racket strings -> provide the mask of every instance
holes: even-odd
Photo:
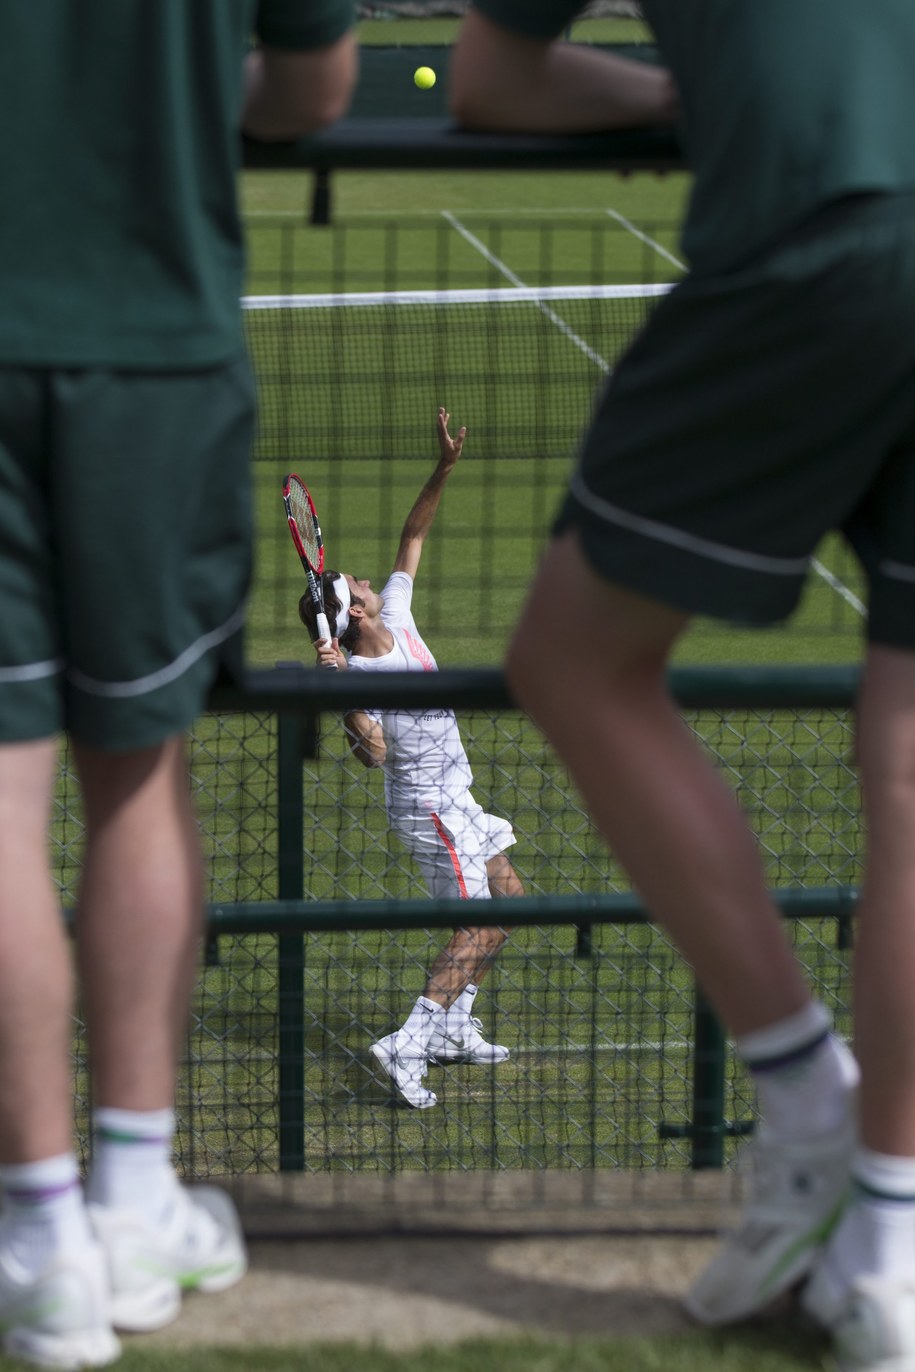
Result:
[[[306,556],[313,568],[319,569],[321,549],[315,527],[315,521],[307,499],[295,484],[291,484],[289,492],[289,503]]]

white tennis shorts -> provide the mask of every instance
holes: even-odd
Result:
[[[437,811],[430,809],[423,814],[391,815],[392,828],[420,868],[430,898],[491,899],[485,863],[516,842],[511,823],[487,812],[468,794],[459,801]]]

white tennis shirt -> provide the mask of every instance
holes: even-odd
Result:
[[[465,794],[473,782],[472,775],[453,710],[436,707],[423,712],[367,709],[368,717],[381,722],[387,753],[384,768],[386,805],[391,818],[442,810]],[[382,590],[382,621],[392,634],[395,646],[384,656],[367,658],[354,653],[348,661],[351,671],[437,671],[435,659],[420,635],[411,612],[414,579],[402,572],[394,572]]]

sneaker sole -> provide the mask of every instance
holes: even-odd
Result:
[[[434,1093],[429,1092],[431,1099],[419,1103],[411,1101],[403,1092],[394,1079],[391,1070],[394,1059],[394,1056],[378,1043],[373,1043],[369,1050],[385,1071],[389,1083],[393,1085],[402,1099],[410,1108],[419,1110],[433,1108],[437,1103],[437,1098]]]
[[[66,1335],[42,1333],[28,1326],[7,1330],[3,1337],[2,1346],[6,1355],[41,1366],[58,1369],[62,1372],[77,1372],[80,1368],[108,1366],[121,1356],[121,1344],[110,1330],[101,1329]]]
[[[247,1259],[243,1257],[230,1263],[197,1276],[192,1276],[181,1280],[181,1286],[186,1290],[195,1290],[205,1294],[217,1293],[228,1289],[239,1282],[246,1274],[248,1267]]]
[[[716,1327],[742,1321],[760,1312],[808,1277],[822,1251],[823,1245],[841,1209],[841,1201],[829,1218],[793,1240],[768,1266],[742,1300],[714,1309],[702,1304],[702,1293],[691,1289],[683,1299],[683,1306],[695,1321],[707,1327]]]
[[[176,1321],[181,1309],[181,1289],[176,1281],[163,1277],[155,1284],[135,1293],[123,1292],[112,1295],[110,1305],[110,1318],[115,1329],[125,1332],[135,1333],[154,1332]]]

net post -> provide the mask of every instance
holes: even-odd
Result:
[[[313,225],[324,226],[331,223],[331,193],[330,170],[327,166],[320,165],[315,167],[312,195],[310,221]]]
[[[279,1167],[282,1172],[304,1170],[304,1064],[305,970],[304,933],[277,936],[277,963]],[[304,896],[304,854],[303,847],[304,813],[302,762],[310,745],[316,751],[316,727],[314,719],[289,710],[277,714],[277,819],[278,897],[283,900],[301,900]],[[277,663],[278,667],[301,667],[299,663]]]

